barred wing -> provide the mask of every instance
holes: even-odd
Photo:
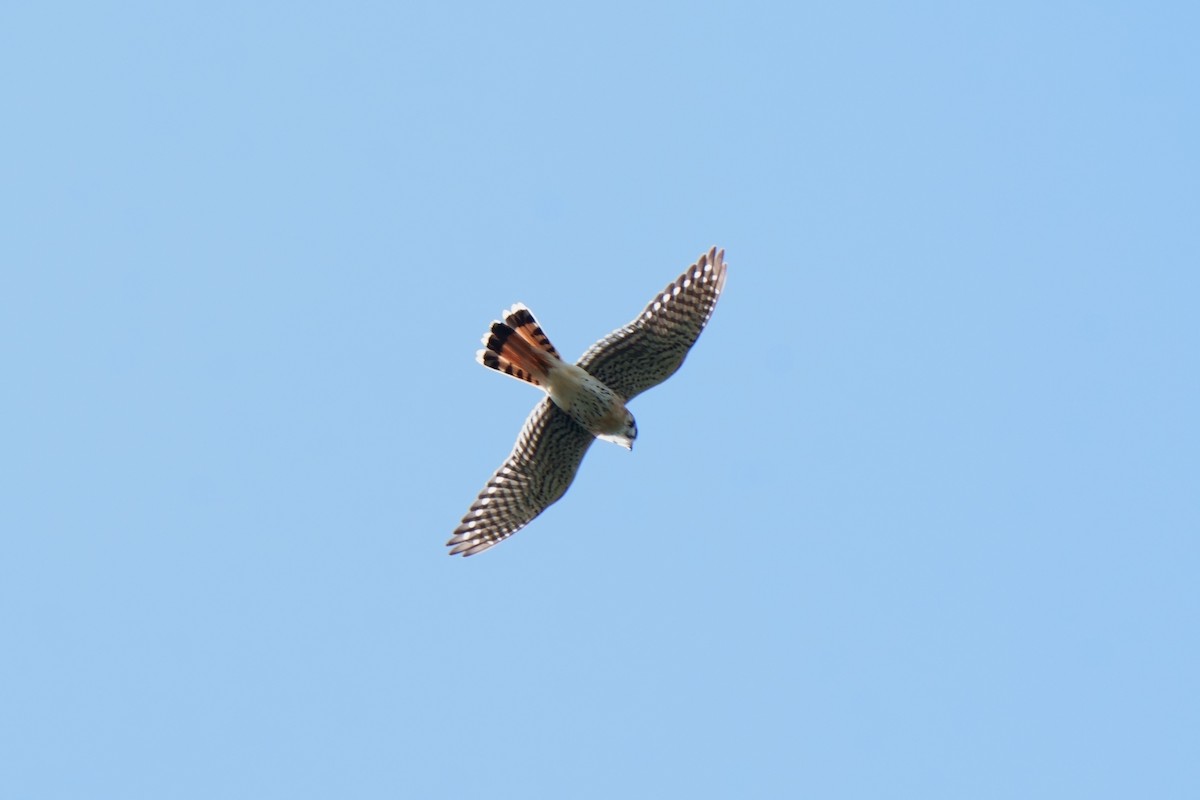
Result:
[[[451,554],[469,556],[487,549],[514,534],[562,496],[570,485],[586,451],[594,439],[592,435],[546,397],[535,408],[525,422],[510,456],[489,480],[447,543]]]
[[[725,252],[714,247],[661,292],[636,319],[597,342],[583,355],[578,364],[627,400],[665,380],[678,369],[711,316],[726,279]]]

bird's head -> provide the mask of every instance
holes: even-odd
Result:
[[[636,422],[632,414],[626,408],[624,421],[620,432],[600,436],[599,438],[612,442],[628,450],[632,450],[633,444],[637,437],[637,431]]]

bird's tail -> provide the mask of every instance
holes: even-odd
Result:
[[[560,358],[556,350],[542,330],[529,310],[521,304],[515,304],[512,309],[504,313],[504,322],[495,321],[482,340],[486,348],[477,352],[477,360],[485,366],[537,386],[544,386],[546,374],[554,362]]]

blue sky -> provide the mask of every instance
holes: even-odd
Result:
[[[0,795],[13,798],[622,797],[1025,798],[1198,796],[1200,456],[1197,300],[1200,296],[1200,66],[1191,4],[1047,3],[532,5],[214,3],[12,4],[1,12],[0,234],[7,266],[0,302],[4,434],[0,553]],[[703,249],[726,247],[730,279],[711,323],[679,374],[631,404],[641,432],[634,452],[594,445],[567,497],[511,540],[475,559],[448,559],[442,544],[513,440],[538,393],[475,364],[479,335],[505,306],[526,302],[566,357],[633,317]]]

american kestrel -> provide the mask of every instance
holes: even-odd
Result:
[[[726,280],[724,251],[713,248],[657,295],[637,318],[592,345],[575,365],[563,361],[527,307],[517,303],[482,337],[486,348],[477,352],[477,360],[483,365],[542,388],[547,394],[527,419],[507,460],[491,477],[447,543],[450,555],[473,555],[491,547],[521,529],[566,492],[588,447],[596,437],[631,449],[637,434],[636,424],[625,404],[638,394],[664,381],[680,367],[711,315]]]

